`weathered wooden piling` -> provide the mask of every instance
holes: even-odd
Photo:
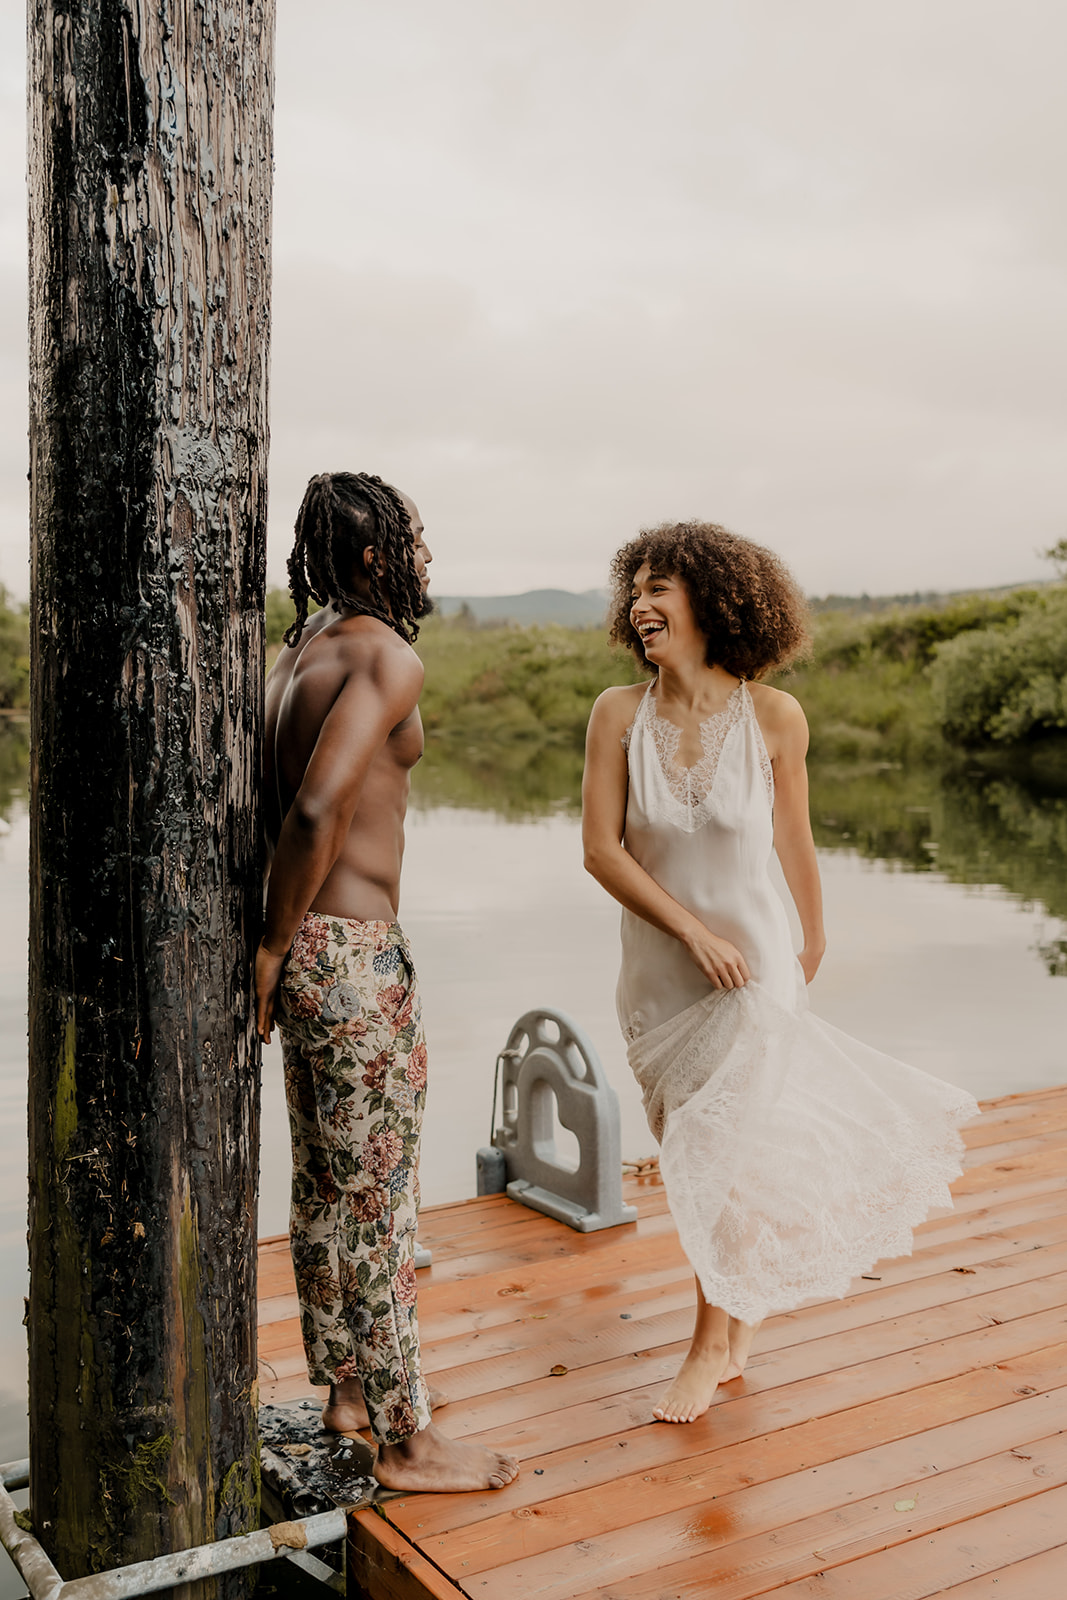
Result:
[[[36,1532],[65,1578],[253,1529],[258,1521],[254,1314],[258,1056],[252,1027],[251,964],[261,883],[256,792],[261,703],[269,330],[273,0],[30,0],[32,693],[30,1309],[31,1509]]]

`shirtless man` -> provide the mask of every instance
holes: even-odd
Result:
[[[410,771],[424,750],[418,703],[424,670],[409,641],[426,611],[429,554],[413,502],[370,474],[328,474],[312,479],[300,510],[289,571],[298,616],[267,685],[265,785],[272,857],[263,936],[255,964],[260,1037],[269,1040],[276,1014],[281,1029],[294,1157],[291,1242],[310,1380],[329,1389],[323,1426],[344,1433],[369,1424],[378,1447],[375,1474],[384,1486],[408,1491],[500,1489],[517,1476],[512,1456],[446,1437],[434,1424],[421,1371],[413,1258],[418,1200],[418,1147],[426,1080],[426,1056],[417,985],[406,940],[396,921]],[[325,608],[308,622],[309,597]]]

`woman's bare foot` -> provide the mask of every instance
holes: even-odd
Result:
[[[707,1303],[698,1278],[696,1282],[697,1313],[691,1346],[680,1371],[661,1403],[654,1408],[653,1415],[659,1420],[674,1423],[691,1422],[706,1412],[731,1360],[730,1319],[726,1312]]]
[[[731,1316],[728,1331],[729,1357],[727,1365],[720,1378],[720,1383],[732,1382],[743,1374],[754,1338],[761,1323],[747,1324]]]
[[[467,1442],[450,1439],[431,1424],[401,1443],[379,1447],[374,1473],[382,1487],[412,1492],[460,1492],[504,1488],[518,1476],[518,1461],[511,1455]]]
[[[674,1423],[685,1423],[693,1421],[706,1412],[710,1405],[729,1359],[729,1347],[725,1342],[699,1347],[694,1343],[687,1355],[678,1375],[670,1386],[662,1402],[654,1408],[653,1414],[658,1420]]]
[[[323,1408],[322,1425],[325,1430],[342,1434],[351,1434],[366,1431],[370,1423],[359,1378],[351,1378],[331,1386],[329,1398]],[[436,1411],[448,1405],[447,1396],[430,1388],[428,1394],[431,1411]]]

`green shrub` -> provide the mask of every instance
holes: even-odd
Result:
[[[939,645],[966,632],[1016,621],[1041,597],[1042,590],[1020,589],[1001,595],[968,594],[940,604],[873,614],[830,613],[816,618],[814,658],[821,667],[830,668],[861,664],[872,655],[924,665],[932,660]]]
[[[416,647],[426,667],[426,682],[421,701],[422,720],[429,734],[450,744],[488,747],[527,740],[581,751],[591,704],[606,686],[636,682],[642,677],[628,653],[612,649],[600,630],[576,630],[558,626],[482,628],[474,629],[454,625],[451,619],[431,618],[425,623]]]
[[[992,596],[966,595],[942,604],[867,613],[827,610],[816,615],[812,653],[792,670],[769,680],[797,696],[809,720],[812,758],[824,761],[913,762],[931,759],[948,743],[997,748],[1067,729],[1067,589],[1057,586]],[[605,686],[643,681],[632,657],[609,646],[601,630],[560,627],[478,626],[461,617],[426,619],[417,647],[427,669],[421,714],[432,742],[447,746],[453,764],[463,750],[473,770],[503,763],[504,746],[581,751],[590,707]],[[293,612],[286,592],[273,589],[267,600],[267,636],[272,656]],[[518,763],[517,788],[530,782],[524,756]],[[19,616],[9,610],[8,623],[15,627]],[[0,661],[0,705],[5,691]]]
[[[23,709],[29,706],[29,614],[27,605],[12,603],[5,589],[0,584],[0,709]]]
[[[973,746],[990,741],[1006,745],[1067,728],[1067,589],[1058,588],[1033,596],[1016,620],[961,635],[938,648],[930,674],[935,712],[946,737],[956,743]]]

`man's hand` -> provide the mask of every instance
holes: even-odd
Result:
[[[276,956],[261,942],[256,953],[255,977],[257,1030],[262,1041],[269,1044],[273,1027],[277,993],[286,956]]]

